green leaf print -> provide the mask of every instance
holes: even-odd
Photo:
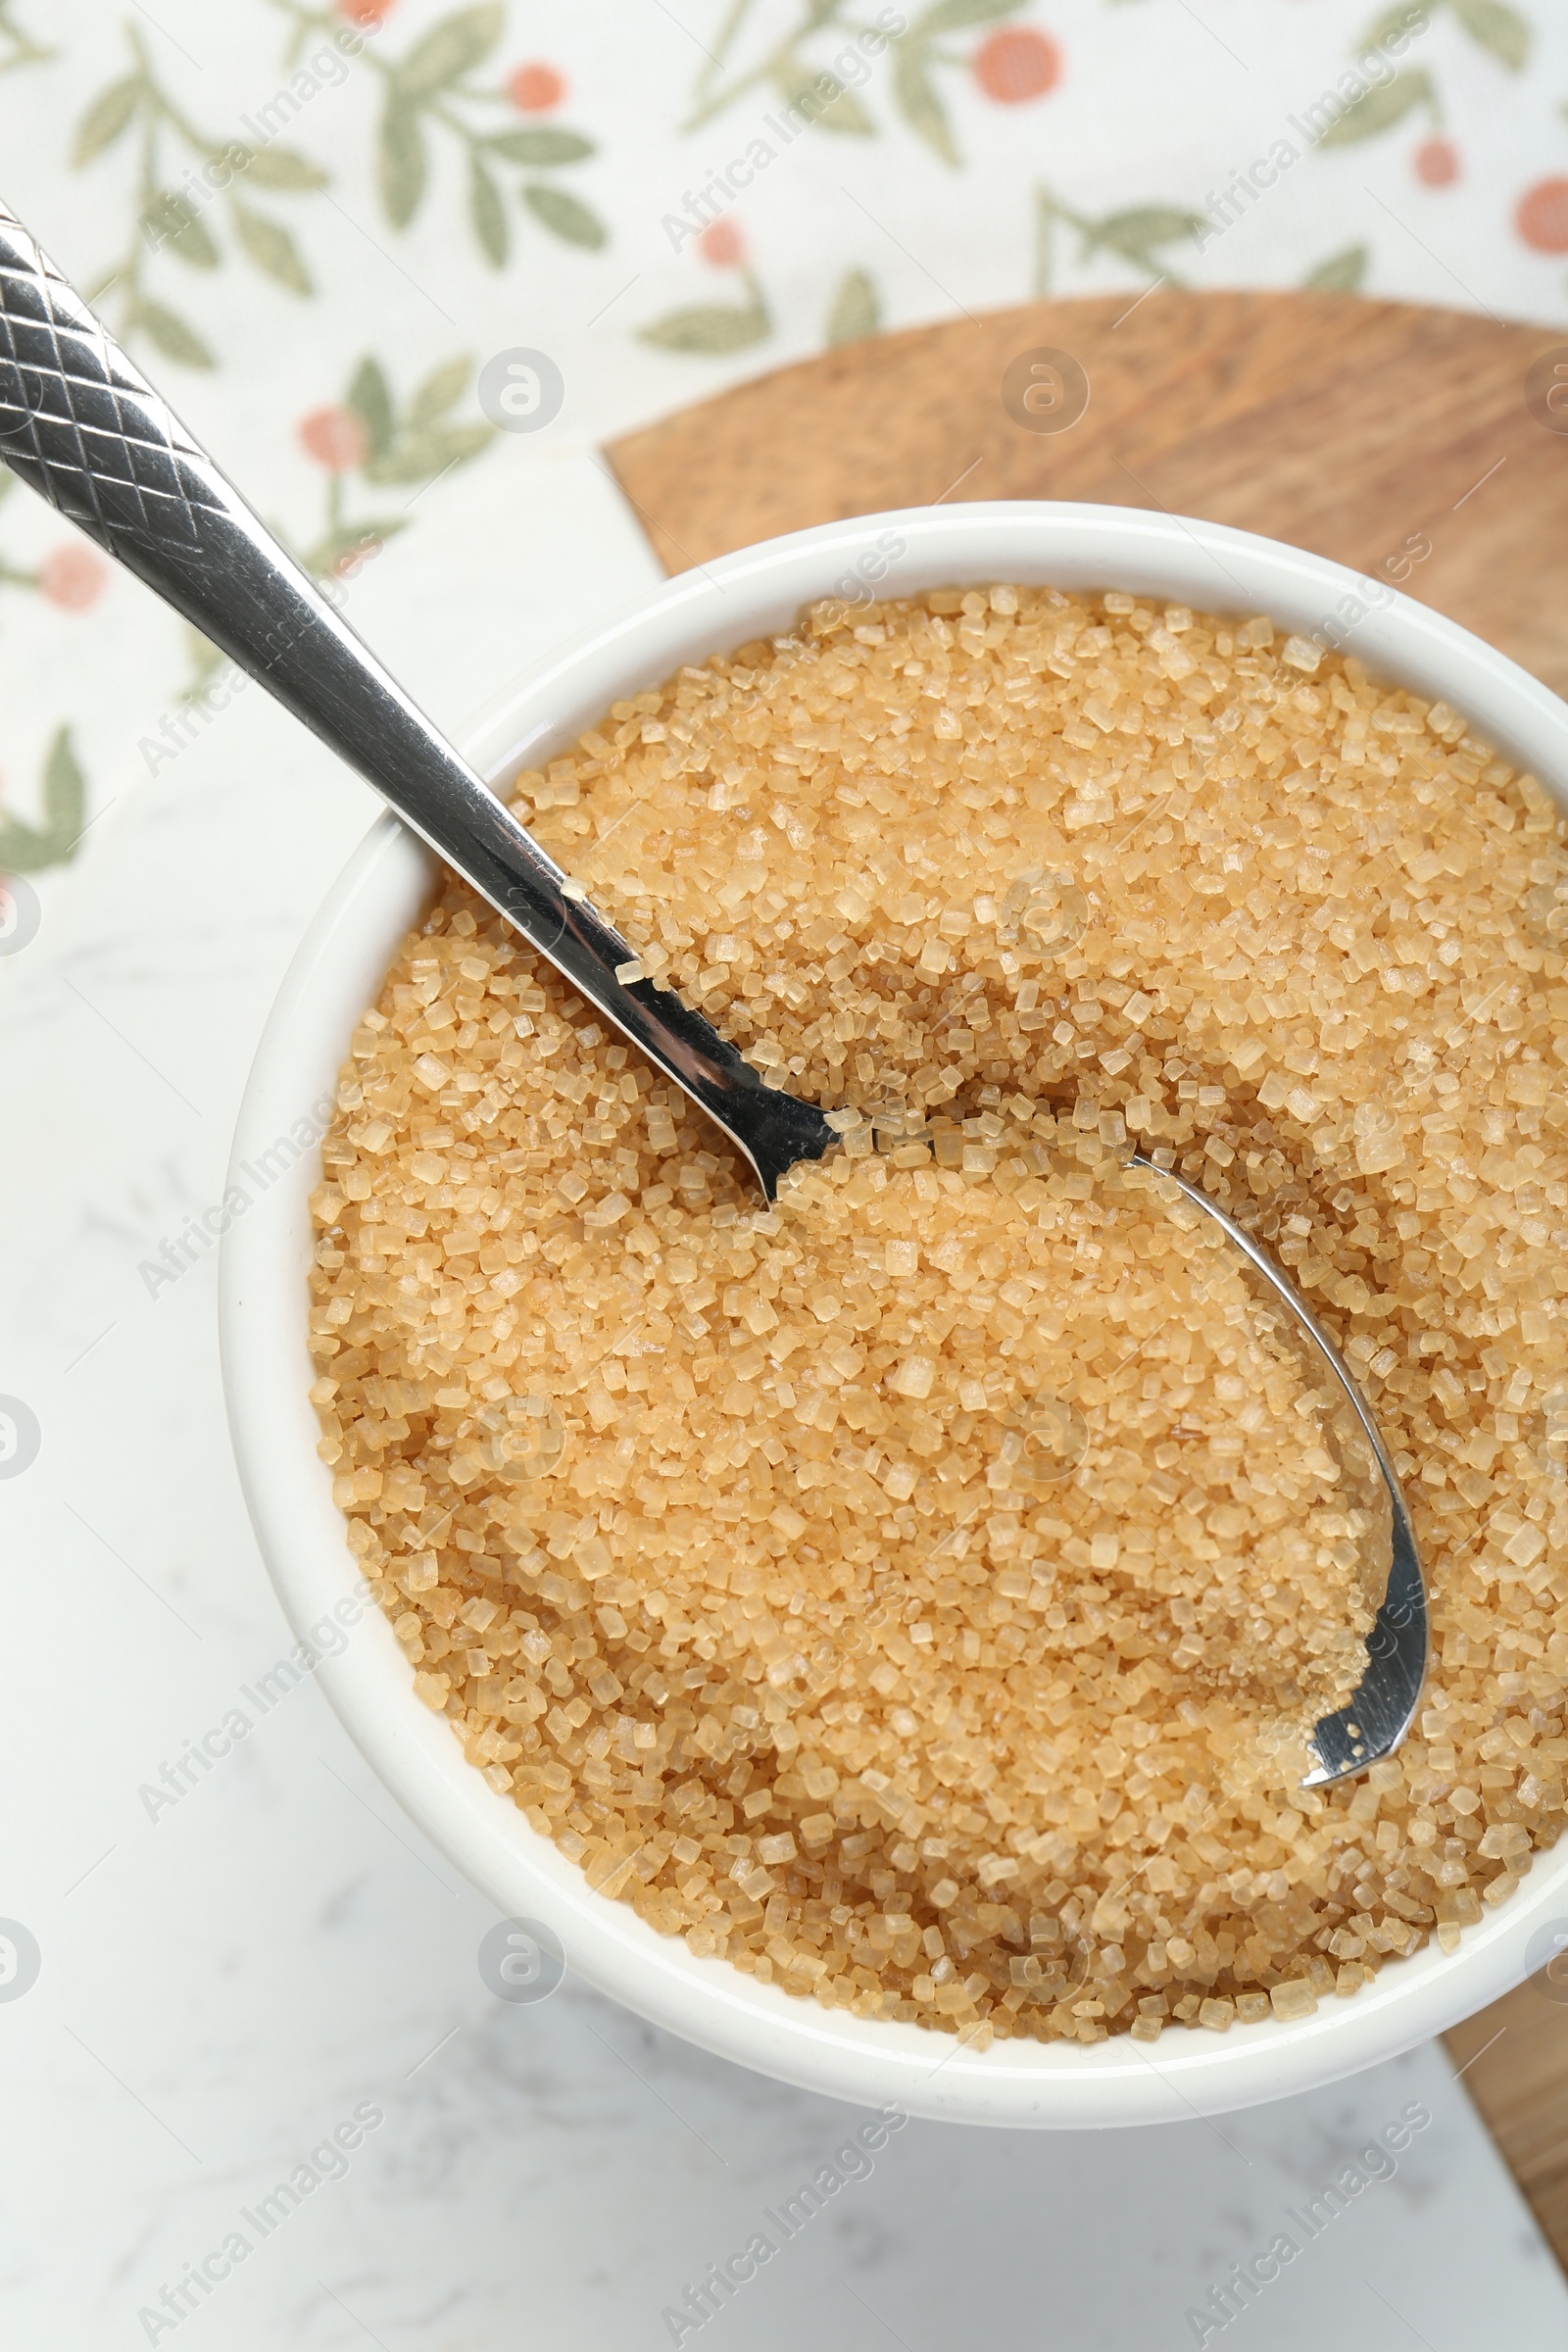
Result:
[[[420,430],[445,416],[457,403],[466,389],[472,371],[472,361],[467,355],[461,355],[439,367],[426,377],[411,398],[408,414],[411,429]]]
[[[796,56],[781,61],[773,76],[774,84],[786,106],[799,108],[804,118],[833,134],[858,136],[874,135],[875,124],[858,97],[831,71],[816,72]]]
[[[235,201],[232,212],[235,228],[243,249],[259,269],[297,295],[308,296],[314,292],[313,284],[292,236],[282,225]]]
[[[391,446],[395,431],[392,396],[386,375],[374,357],[367,357],[361,364],[349,387],[345,401],[365,425],[368,448],[372,457],[382,456]],[[465,379],[468,365],[464,361]]]
[[[489,151],[505,162],[535,169],[566,165],[588,159],[596,152],[593,142],[580,134],[552,127],[509,129],[488,135],[483,142]]]
[[[935,0],[935,4],[918,17],[910,29],[915,40],[930,41],[949,33],[995,22],[1017,12],[1019,0]]]
[[[1364,281],[1370,259],[1369,247],[1363,242],[1343,249],[1314,267],[1301,280],[1303,289],[1348,292],[1357,292]]]
[[[0,74],[47,61],[58,53],[39,44],[17,19],[21,0],[0,0],[0,34],[11,46],[0,54]]]
[[[608,231],[599,217],[588,207],[567,191],[548,182],[530,181],[520,191],[521,201],[544,226],[564,242],[591,249],[603,247],[608,240]]]
[[[162,191],[142,215],[142,225],[153,248],[166,251],[190,267],[206,270],[219,269],[222,257],[206,224],[181,195]]]
[[[1087,249],[1102,248],[1118,253],[1123,259],[1161,274],[1160,246],[1194,238],[1207,225],[1206,217],[1181,207],[1141,207],[1105,217],[1087,236]]]
[[[1387,83],[1372,85],[1341,114],[1315,143],[1320,148],[1342,146],[1379,135],[1399,123],[1414,110],[1424,107],[1434,122],[1439,116],[1432,75],[1423,68],[1411,68],[1398,73]]]
[[[1383,11],[1364,30],[1354,52],[1357,57],[1365,57],[1371,50],[1384,47],[1391,36],[1411,29],[1411,11],[1407,0],[1395,0],[1395,4]],[[1429,0],[1429,13],[1443,5],[1443,0]]]
[[[329,175],[304,156],[295,151],[275,146],[245,149],[242,175],[253,187],[290,192],[308,192],[320,190],[329,184]]]
[[[655,347],[692,356],[723,356],[752,346],[765,339],[772,330],[772,318],[758,284],[750,279],[751,301],[745,306],[698,306],[674,311],[640,330],[638,339]]]
[[[961,161],[945,110],[926,66],[923,50],[900,41],[892,51],[894,98],[906,122],[946,163],[957,168]]]
[[[215,355],[194,328],[165,306],[142,296],[128,315],[128,330],[144,332],[165,356],[192,368],[211,369],[217,366]]]
[[[113,145],[128,128],[134,117],[143,86],[139,76],[128,75],[107,86],[88,107],[78,124],[72,156],[73,166],[79,169]]]
[[[394,227],[405,228],[416,215],[427,185],[428,166],[424,135],[419,114],[393,88],[380,124],[378,159],[380,191],[386,215]]]
[[[1450,0],[1451,12],[1469,36],[1513,72],[1521,72],[1529,60],[1532,40],[1531,28],[1524,19],[1501,0]]]
[[[477,242],[492,266],[499,270],[505,266],[510,253],[510,227],[502,190],[486,164],[481,148],[476,145],[469,149],[470,186],[469,190],[470,216]]]
[[[1080,238],[1080,258],[1086,262],[1099,252],[1110,252],[1172,286],[1182,282],[1162,248],[1197,239],[1209,224],[1208,217],[1181,206],[1150,205],[1118,211],[1098,220],[1086,217],[1044,189],[1037,191],[1037,237],[1036,293],[1043,295],[1052,291],[1054,225],[1058,220],[1072,228]]]
[[[852,270],[841,280],[827,318],[826,341],[830,349],[876,332],[880,324],[880,310],[875,284],[864,270]]]
[[[482,63],[499,42],[506,21],[506,9],[495,0],[485,5],[465,10],[437,24],[417,42],[396,70],[397,83],[406,100],[416,103],[439,93]]]
[[[74,754],[70,728],[62,725],[55,737],[46,760],[43,777],[43,822],[34,827],[0,810],[0,873],[25,874],[70,861],[79,845],[85,822],[85,780]]]

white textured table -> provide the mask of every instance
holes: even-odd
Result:
[[[298,933],[371,813],[371,801],[254,693],[153,777],[123,776],[91,862],[41,882],[42,927],[24,953],[0,961],[1,1390],[29,1403],[43,1439],[33,1467],[0,1483],[0,1774],[12,1794],[0,1861],[0,1910],[37,1936],[43,1971],[24,1998],[0,2002],[0,2280],[7,2344],[85,2352],[143,2342],[497,2352],[521,2342],[573,2352],[695,2340],[662,2316],[831,2158],[853,2117],[679,2046],[569,1984],[541,2007],[505,2008],[480,1984],[474,1954],[491,1915],[396,1812],[309,1685],[273,1705],[236,1751],[167,1806],[141,1795],[290,1645],[243,1515],[222,1420],[210,1262],[151,1295],[137,1268],[220,1193],[231,1123],[256,1036]],[[700,2333],[734,2346],[934,2347],[998,2336],[1090,2352],[1141,2352],[1224,2336],[1264,2352],[1325,2340],[1557,2352],[1568,2336],[1568,2290],[1440,2050],[1426,2050],[1341,2088],[1222,2122],[1108,2135],[999,2135],[911,2124]],[[659,577],[653,558],[595,460],[516,456],[458,483],[407,552],[395,544],[353,590],[353,616],[441,720],[453,726],[557,637]],[[1312,2239],[1291,2216],[1412,2100],[1432,2113],[1390,2180],[1375,2180]],[[1284,2230],[1304,2248],[1240,2319],[1202,2328],[1186,2315]],[[258,2205],[360,2108],[382,2118],[299,2204]],[[206,2294],[177,2282],[238,2230],[250,2249]],[[132,679],[148,615],[127,586],[120,657]]]

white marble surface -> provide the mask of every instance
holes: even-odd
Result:
[[[505,2007],[479,1982],[474,1951],[492,1918],[377,1788],[313,1687],[294,1690],[210,1777],[152,1821],[138,1792],[290,1644],[239,1502],[220,1396],[211,1264],[149,1298],[136,1269],[188,1212],[217,1198],[247,1060],[272,992],[311,909],[371,814],[370,799],[254,693],[153,779],[125,774],[89,861],[42,881],[39,936],[0,967],[1,1393],[25,1398],[43,1429],[37,1462],[0,1485],[0,1915],[24,1921],[43,1948],[38,1984],[0,2009],[0,2302],[6,2344],[84,2352],[145,2342],[496,2352],[520,2343],[577,2352],[670,2342],[662,2312],[841,2145],[850,2111],[730,2069],[654,2033],[570,1984],[539,2007]],[[1381,2347],[1556,2349],[1568,2338],[1568,2291],[1439,2049],[1427,2050],[1340,2088],[1238,2118],[1108,2135],[1021,2136],[911,2124],[702,2334],[737,2347],[926,2348],[1002,2336],[1082,2352],[1140,2352],[1198,2340],[1185,2313],[1410,2099],[1433,2112],[1392,2180],[1374,2183],[1224,2335],[1264,2352],[1339,2338]],[[353,615],[437,716],[455,728],[535,653],[655,576],[644,542],[590,455],[517,456],[456,482],[414,545],[394,545],[354,590]],[[352,2158],[177,2327],[154,2330],[138,2316],[363,2101],[385,2115]],[[127,678],[146,617],[128,583],[122,593]]]

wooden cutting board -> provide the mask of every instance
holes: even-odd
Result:
[[[1451,313],[1322,293],[1193,294],[1165,290],[1140,301],[1059,301],[853,343],[693,407],[612,445],[609,458],[672,573],[753,541],[825,520],[938,500],[1073,499],[1181,512],[1278,537],[1377,574],[1391,558],[1409,573],[1397,583],[1507,652],[1562,693],[1568,689],[1568,342],[1561,334]],[[1068,431],[1025,430],[1003,404],[1002,376],[1014,357],[1043,347],[1068,352],[1089,378],[1088,410]],[[1562,432],[1541,423],[1526,405],[1526,376],[1556,351],[1564,361]]]
[[[698,404],[613,444],[606,454],[671,574],[755,541],[814,523],[911,505],[997,499],[1082,499],[1193,514],[1284,539],[1386,578],[1462,623],[1568,695],[1568,341],[1550,330],[1329,293],[1188,293],[1163,290],[1142,298],[1050,302],[850,344]],[[1447,2035],[1448,2049],[1559,2257],[1568,2268],[1568,2010],[1528,1984]],[[1065,352],[1087,377],[1088,407],[1066,431],[1032,430],[1004,403],[1003,376],[1020,354]],[[1564,366],[1561,415],[1547,399],[1558,359]]]

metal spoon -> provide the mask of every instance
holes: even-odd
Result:
[[[10,212],[0,205],[0,459],[258,680],[384,797],[404,820],[717,1123],[747,1156],[770,1201],[790,1166],[821,1157],[837,1138],[818,1107],[766,1085],[739,1053],[671,992],[615,976],[635,954],[374,660],[312,579],[283,549]],[[1174,1176],[1181,1191],[1224,1229],[1292,1312],[1341,1383],[1373,1448],[1393,1504],[1394,1546],[1389,1588],[1368,1645],[1368,1673],[1348,1707],[1318,1723],[1311,1740],[1319,1761],[1304,1785],[1322,1786],[1378,1760],[1404,1736],[1418,1698],[1428,1649],[1425,1595],[1411,1529],[1395,1473],[1358,1389],[1304,1302],[1254,1243],[1196,1188]]]

